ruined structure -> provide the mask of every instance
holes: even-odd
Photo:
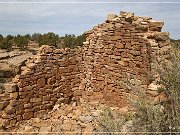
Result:
[[[125,97],[127,93],[123,85],[125,83],[124,79],[127,74],[138,79],[144,80],[142,86],[146,87],[149,83],[147,77],[151,74],[156,78],[155,63],[163,61],[166,59],[168,50],[170,46],[169,35],[165,32],[160,32],[164,23],[159,21],[155,21],[148,17],[142,17],[136,16],[132,13],[120,12],[120,15],[109,14],[105,22],[96,26],[91,30],[85,32],[87,38],[83,47],[72,49],[54,49],[47,46],[42,46],[37,55],[33,58],[28,60],[25,67],[22,67],[22,71],[20,75],[16,77],[12,85],[6,85],[6,91],[1,93],[1,109],[0,114],[4,127],[9,127],[17,125],[21,121],[29,119],[33,117],[41,117],[54,107],[53,106],[58,102],[63,102],[68,103],[75,99],[78,102],[83,99],[84,101],[89,102],[95,101],[112,106],[122,107],[127,105]]]

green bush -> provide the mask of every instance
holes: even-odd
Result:
[[[171,54],[170,58],[171,62],[169,63],[165,63],[159,66],[160,81],[158,82],[163,86],[159,89],[160,93],[161,91],[165,93],[167,95],[168,99],[167,101],[163,103],[163,107],[166,109],[164,109],[167,116],[168,121],[169,120],[166,124],[167,124],[166,128],[168,127],[172,127],[172,128],[168,130],[171,131],[180,132],[180,50],[178,47],[174,47],[171,51]]]
[[[83,41],[84,43],[86,39],[84,34],[77,36],[76,36],[73,34],[66,34],[63,38],[62,36],[63,44],[64,49],[65,47],[69,48],[73,48],[77,46],[82,46],[83,45]]]
[[[3,39],[3,37],[0,33],[0,43]]]
[[[38,42],[39,46],[46,45],[55,46],[56,48],[59,41],[59,36],[51,32],[48,33],[43,35],[35,35],[38,36]]]
[[[162,132],[167,132],[170,134],[173,132],[180,132],[180,50],[176,48],[173,48],[170,54],[170,61],[157,66],[160,77],[160,81],[158,82],[161,86],[158,90],[159,94],[162,93],[166,95],[166,100],[157,103],[152,101],[154,100],[153,99],[147,96],[145,92],[146,90],[136,83],[136,85],[129,85],[131,84],[130,82],[128,87],[130,94],[136,95],[136,98],[131,98],[130,101],[131,105],[136,109],[136,114],[134,118],[133,123],[134,127],[136,126],[140,127],[140,132],[150,132],[148,133],[146,134],[153,134],[151,132],[159,132],[159,134],[165,134]]]
[[[29,39],[25,34],[25,36],[17,34],[19,35],[15,36],[14,41],[17,47],[21,47],[19,48],[23,50],[26,49],[28,45]]]
[[[98,135],[99,134],[105,134],[110,135],[117,134],[117,132],[121,132],[122,130],[123,125],[124,125],[127,120],[127,118],[123,115],[118,113],[111,110],[110,108],[106,107],[106,109],[105,107],[99,117],[98,121],[98,125],[95,130],[94,133]]]
[[[7,51],[11,51],[12,49],[13,41],[7,38],[3,38],[3,39],[0,43],[0,48],[3,49],[7,49]]]

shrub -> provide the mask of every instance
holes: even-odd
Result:
[[[136,110],[136,114],[133,121],[133,125],[136,126],[140,127],[140,132],[150,132],[148,133],[146,134],[153,134],[151,132],[159,132],[159,134],[163,134],[163,132],[169,132],[169,134],[173,133],[174,132],[180,132],[180,79],[180,50],[176,47],[171,50],[169,62],[165,62],[160,65],[157,65],[160,78],[159,82],[158,82],[161,86],[158,90],[159,94],[162,93],[166,95],[166,100],[163,101],[158,103],[153,102],[153,99],[147,96],[145,92],[146,90],[139,85],[141,84],[131,85],[133,83],[129,83],[128,87],[126,86],[131,94],[136,98],[129,98],[129,100],[131,104]],[[137,79],[136,82],[138,82]]]
[[[106,110],[105,108],[99,117],[98,124],[98,126],[95,131],[96,133],[94,134],[99,134],[104,133],[109,134],[113,134],[113,132],[121,132],[122,127],[125,122],[125,118],[124,117],[120,117],[117,113],[113,113],[111,109],[110,108],[106,108]]]
[[[3,38],[3,39],[0,43],[0,48],[3,49],[7,49],[7,51],[11,51],[12,49],[12,44],[13,44],[12,40],[6,39],[8,38]]]
[[[38,36],[38,42],[39,46],[46,45],[55,46],[56,48],[59,41],[59,36],[52,32],[49,32],[49,33],[42,35],[35,35]]]
[[[82,46],[84,41],[86,40],[86,38],[84,34],[77,36],[76,36],[73,34],[66,34],[63,38],[62,36],[63,43],[63,47],[72,48],[76,47],[77,46]]]
[[[18,48],[19,47],[21,48],[19,49],[25,50],[23,49],[27,48],[29,40],[27,36],[17,35],[14,39],[14,41]]]
[[[159,82],[162,86],[159,90],[160,92],[164,92],[167,95],[168,99],[167,101],[163,103],[164,109],[167,116],[168,122],[166,128],[169,127],[171,127],[172,128],[168,130],[178,132],[180,131],[180,50],[178,47],[174,47],[171,52],[171,54],[170,58],[171,62],[169,63],[165,63],[159,66],[160,81]]]

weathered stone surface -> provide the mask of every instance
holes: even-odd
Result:
[[[109,105],[110,106],[118,106],[122,108],[127,106],[127,102],[124,97],[127,93],[125,86],[120,84],[127,84],[127,75],[143,81],[142,87],[146,88],[149,83],[147,79],[149,72],[158,79],[155,65],[157,59],[160,61],[164,61],[168,55],[168,51],[170,47],[169,42],[169,34],[161,31],[164,22],[151,21],[151,18],[134,16],[134,13],[125,12],[121,12],[120,15],[109,14],[107,20],[103,23],[96,26],[91,30],[85,32],[86,42],[84,42],[84,46],[71,49],[56,49],[46,45],[41,47],[37,55],[27,61],[22,69],[23,70],[20,75],[16,79],[15,84],[5,86],[0,93],[0,107],[2,111],[0,111],[0,118],[3,118],[12,125],[21,121],[29,119],[33,117],[38,117],[42,119],[48,119],[48,113],[50,110],[59,111],[64,104],[73,104],[72,106],[75,107],[80,104],[90,104],[95,106],[100,103]],[[61,121],[68,124],[63,127],[66,128],[69,126],[67,119],[76,118],[81,122],[90,123],[94,118],[90,115],[81,115],[85,112],[81,111],[73,112],[72,107],[70,108],[66,108],[67,112],[59,112],[67,115],[62,118],[62,119],[67,121]],[[152,96],[154,91],[151,86],[149,86],[147,92],[150,91]],[[70,130],[77,126],[70,124]],[[86,131],[91,131],[91,127],[87,127]],[[61,116],[57,115],[56,117],[60,118]],[[12,118],[17,120],[16,120],[11,121]],[[133,82],[130,83],[134,85]]]
[[[33,112],[28,112],[23,114],[23,118],[24,120],[28,120],[34,117],[34,116]]]
[[[107,19],[108,20],[110,21],[111,20],[117,17],[117,15],[113,14],[108,14]]]
[[[124,45],[122,43],[118,43],[114,46],[119,49],[125,48],[124,47]]]
[[[169,33],[167,32],[162,32],[160,33],[155,33],[154,36],[156,40],[161,41],[165,41],[169,39]]]
[[[79,117],[80,121],[82,121],[84,123],[88,123],[92,121],[93,119],[93,117],[91,116],[81,116]]]
[[[41,88],[45,86],[45,79],[43,78],[41,78],[37,80],[37,85],[38,83],[39,88]]]
[[[135,13],[128,12],[126,17],[125,18],[126,21],[131,22],[133,20],[134,14]]]
[[[34,103],[33,102],[35,103],[40,102],[43,100],[40,98],[32,98],[31,100],[30,98],[30,102]]]
[[[158,27],[162,28],[164,24],[164,22],[156,21],[151,21],[149,22],[150,26]]]
[[[10,93],[10,98],[12,99],[16,99],[18,96],[18,92],[13,92],[15,93]]]

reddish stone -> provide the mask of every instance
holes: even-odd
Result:
[[[45,86],[46,80],[43,78],[41,78],[37,80],[38,87],[41,88]]]

